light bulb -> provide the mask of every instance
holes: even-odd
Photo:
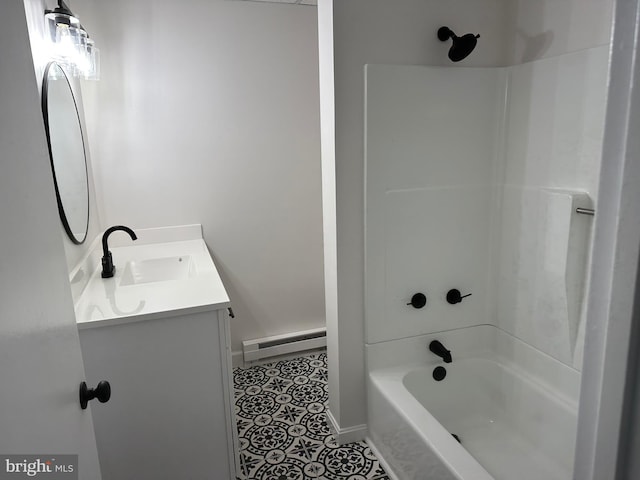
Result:
[[[56,26],[56,32],[55,55],[60,63],[72,67],[76,62],[78,54],[76,45],[79,43],[79,29],[76,27],[59,23]]]
[[[87,39],[86,47],[86,51],[87,55],[86,58],[87,62],[86,67],[87,67],[82,74],[82,78],[89,80],[99,80],[100,76],[100,61],[99,50],[91,39]]]
[[[75,74],[79,76],[84,77],[91,71],[91,61],[89,49],[89,39],[85,30],[81,29],[79,31],[78,43],[74,46],[76,47],[75,68]]]

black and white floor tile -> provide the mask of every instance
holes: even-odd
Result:
[[[241,471],[239,479],[248,480],[309,480],[314,479],[339,480],[388,480],[388,476],[371,450],[364,441],[341,446],[337,444],[329,429],[325,412],[328,396],[326,353],[322,352],[267,364],[234,369],[235,407],[239,434]]]

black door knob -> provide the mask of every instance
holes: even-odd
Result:
[[[109,382],[105,381],[100,381],[96,388],[89,389],[84,381],[80,385],[79,395],[80,399],[80,404],[82,409],[86,409],[89,401],[95,398],[102,403],[106,403],[110,398],[111,394],[111,390]]]
[[[446,299],[449,304],[456,304],[461,302],[463,298],[465,298],[472,295],[472,294],[463,295],[462,296],[460,291],[456,289],[450,289],[446,295]]]
[[[406,305],[411,305],[415,308],[418,309],[422,308],[426,305],[427,301],[427,300],[426,296],[422,293],[417,293],[412,296],[411,301]]]

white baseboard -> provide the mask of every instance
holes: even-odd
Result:
[[[341,445],[364,440],[367,433],[367,425],[365,424],[344,428],[340,428],[333,415],[327,407],[326,413],[330,428],[335,437],[338,444]]]
[[[368,435],[365,439],[370,448],[377,458],[387,474],[388,477],[392,480],[400,480],[400,476],[399,478],[384,458],[381,454],[380,451]]]

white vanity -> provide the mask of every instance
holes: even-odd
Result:
[[[235,479],[237,456],[237,436],[234,416],[229,327],[229,299],[202,237],[200,225],[183,227],[137,230],[138,240],[134,243],[125,235],[113,234],[108,241],[116,269],[114,278],[101,279],[100,265],[101,246],[98,241],[90,256],[72,273],[72,284],[77,294],[75,307],[87,380],[91,388],[102,380],[109,381],[112,391],[111,398],[105,405],[92,400],[91,406],[103,480],[120,480]]]

